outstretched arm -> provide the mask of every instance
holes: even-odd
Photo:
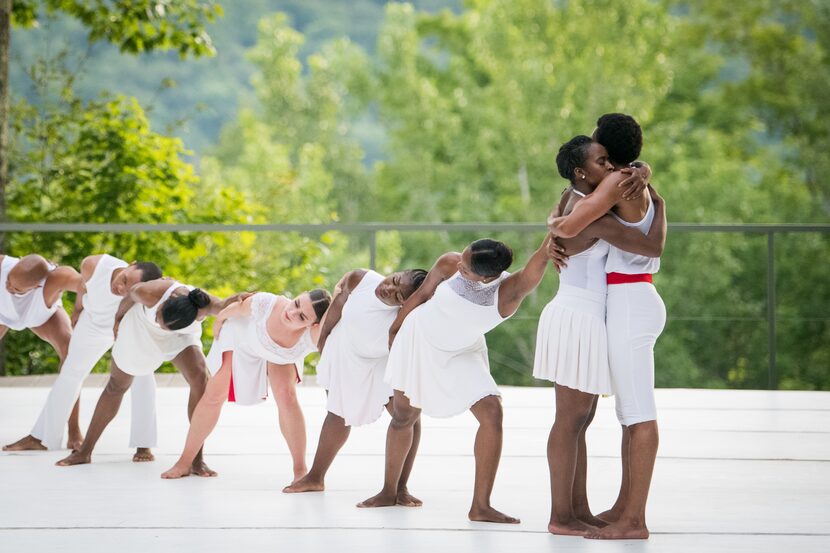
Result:
[[[439,257],[427,275],[422,285],[405,301],[398,314],[389,331],[389,345],[391,346],[397,333],[406,317],[411,311],[431,298],[440,283],[447,279],[455,273],[461,258],[461,254],[457,252],[448,252]]]
[[[655,209],[654,220],[647,234],[643,234],[640,230],[624,225],[611,215],[606,215],[590,224],[585,231],[589,236],[602,239],[616,247],[629,252],[650,257],[660,257],[664,249],[667,231],[667,223],[665,202],[649,184],[649,189]]]
[[[332,330],[338,323],[342,315],[342,310],[350,294],[359,284],[367,272],[365,269],[358,269],[346,273],[341,279],[335,289],[335,295],[320,324],[319,336],[316,340],[318,351],[322,353],[324,347],[328,337]]]
[[[84,290],[77,293],[76,294],[75,302],[70,320],[71,322],[71,326],[74,328],[84,308],[82,299],[86,292],[85,284],[92,278],[95,269],[102,256],[102,254],[87,256],[82,262],[80,268],[81,269],[80,273],[83,283]]]
[[[580,233],[594,221],[606,214],[622,197],[624,189],[617,185],[629,177],[625,174],[617,171],[606,176],[591,194],[578,202],[572,211],[567,215],[548,219],[548,228],[556,236],[567,238],[573,237]]]
[[[217,315],[213,325],[213,333],[214,339],[218,338],[224,323],[227,319],[246,316],[252,313],[253,293],[243,300],[234,302],[220,311]]]
[[[499,286],[498,304],[499,314],[503,317],[507,317],[515,313],[525,297],[539,285],[546,271],[548,260],[548,247],[553,238],[551,234],[547,234],[538,249],[532,254],[525,267],[507,277]]]
[[[52,305],[59,300],[64,291],[69,291],[82,294],[85,289],[83,280],[78,272],[73,268],[69,266],[59,266],[49,273],[44,284],[44,288],[43,292],[44,300],[47,305]]]

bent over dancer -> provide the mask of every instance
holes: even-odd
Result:
[[[503,243],[488,239],[476,240],[461,253],[449,252],[439,257],[423,284],[404,304],[389,332],[392,343],[385,379],[393,388],[392,419],[388,428],[384,485],[380,493],[360,503],[357,507],[378,507],[395,505],[404,463],[414,444],[414,427],[421,413],[437,417],[451,417],[469,409],[479,422],[474,448],[475,464],[475,480],[472,504],[467,517],[473,521],[519,524],[520,520],[502,513],[490,506],[490,498],[500,458],[502,445],[502,409],[499,390],[490,372],[485,334],[514,314],[526,296],[536,288],[544,275],[548,261],[547,248],[551,238],[547,235],[544,242],[531,257],[524,268],[512,274],[505,272],[512,262],[513,252]]]
[[[327,391],[327,414],[322,427],[313,465],[306,476],[282,490],[287,493],[323,491],[325,476],[335,457],[348,438],[352,427],[370,424],[379,418],[385,408],[391,412],[392,387],[383,381],[389,352],[388,334],[401,306],[422,285],[427,273],[421,269],[408,270],[394,273],[386,277],[374,271],[360,269],[351,271],[341,279],[323,325],[318,345],[321,355],[317,368],[317,383]],[[413,444],[406,459],[399,482],[396,504],[406,506],[419,506],[422,502],[408,493],[407,483],[420,436],[420,421],[416,421],[413,430]]]
[[[78,292],[80,283],[79,274],[70,266],[55,266],[38,254],[30,254],[19,259],[8,255],[0,255],[0,340],[9,329],[18,330],[30,329],[37,336],[51,345],[58,355],[61,367],[66,359],[72,332],[70,320],[60,301],[63,292],[68,290]],[[68,417],[68,448],[76,447],[84,440],[79,425],[79,401],[72,401]],[[3,447],[3,451],[17,451],[31,449],[45,449],[45,447],[25,438]],[[67,422],[65,417],[61,424]]]
[[[60,467],[90,463],[92,452],[103,431],[117,413],[124,395],[136,376],[152,376],[162,363],[169,361],[180,371],[190,386],[188,418],[204,392],[207,380],[206,364],[200,340],[202,320],[207,316],[216,314],[239,297],[233,296],[223,301],[200,290],[171,279],[159,279],[134,285],[120,304],[114,327],[115,341],[113,346],[110,378],[99,399],[84,442],[79,449],[57,463]],[[214,474],[205,464],[200,452],[193,463],[193,473],[206,476]]]

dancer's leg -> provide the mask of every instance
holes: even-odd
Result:
[[[609,509],[597,515],[597,518],[607,523],[610,523],[618,521],[627,504],[630,485],[630,463],[630,434],[628,426],[621,426],[621,483],[617,498],[613,506]]]
[[[110,377],[101,395],[97,404],[85,438],[80,448],[64,459],[55,463],[59,466],[67,466],[91,462],[91,455],[97,442],[105,428],[110,423],[117,413],[124,395],[131,385],[133,377],[119,369],[116,364],[112,361]]]
[[[292,483],[296,482],[308,473],[305,457],[307,436],[304,416],[296,394],[297,375],[295,364],[281,365],[268,363],[268,376],[278,411],[279,425],[292,457],[294,477]]]
[[[37,420],[28,436],[2,449],[9,451],[22,450],[61,449],[63,442],[64,428],[76,403],[84,380],[98,361],[111,346],[113,341],[111,333],[103,333],[92,325],[88,317],[83,312],[72,333],[67,356],[51,389]],[[68,444],[73,449],[80,447],[80,442]]]
[[[414,444],[415,433],[414,428],[420,416],[420,409],[411,406],[409,399],[400,390],[395,390],[392,402],[392,418],[387,433],[385,464],[384,485],[381,491],[374,496],[361,502],[357,506],[361,508],[370,508],[396,505],[397,503],[403,470]]]
[[[587,490],[587,453],[586,432],[593,420],[595,415],[599,397],[595,396],[589,415],[578,436],[578,449],[572,499],[574,516],[580,521],[594,527],[604,527],[607,523],[593,515],[589,505]]]
[[[192,420],[193,414],[207,387],[208,377],[206,362],[201,346],[193,346],[184,349],[171,361],[189,384],[190,390],[187,411],[189,420]],[[191,462],[191,474],[207,477],[217,476],[216,472],[212,470],[204,463],[202,445]]]
[[[59,356],[61,370],[67,357],[72,333],[71,323],[69,317],[63,308],[59,308],[50,318],[47,322],[40,326],[31,329],[37,336],[51,345]],[[84,438],[79,425],[79,398],[76,400],[68,419],[68,437],[67,448],[72,449],[79,447]]]
[[[657,422],[653,420],[635,424],[629,426],[630,439],[629,454],[630,483],[626,505],[618,520],[601,529],[591,533],[588,537],[596,539],[648,539],[649,533],[645,518],[646,507],[659,441]]]
[[[231,376],[232,358],[233,354],[230,350],[223,353],[222,365],[218,372],[209,379],[204,393],[192,415],[189,429],[184,448],[180,457],[173,467],[161,475],[162,478],[171,479],[190,475],[197,455],[200,451],[205,441],[217,424],[222,408],[227,398]]]
[[[338,452],[346,442],[349,436],[351,427],[346,425],[343,418],[332,413],[328,412],[322,426],[312,467],[306,475],[282,490],[286,493],[295,493],[317,491],[323,491],[325,487],[324,482],[326,474]]]
[[[408,488],[408,482],[412,470],[419,445],[421,433],[421,419],[419,417],[413,426],[413,433],[412,444],[404,462],[398,486],[397,505],[412,507],[417,507],[423,504],[421,500],[409,493]],[[391,415],[392,406],[391,401],[386,405]]]
[[[555,420],[550,433],[548,443],[548,459],[550,475],[552,506],[548,529],[550,533],[566,535],[584,535],[590,528],[585,524],[578,520],[574,511],[574,490],[577,474],[579,443],[580,434],[585,427],[595,403],[597,396],[564,386],[555,385],[556,409]]]
[[[471,521],[502,523],[520,523],[519,519],[506,515],[493,508],[490,504],[490,499],[500,458],[503,438],[503,430],[502,426],[503,412],[499,396],[490,395],[480,400],[472,406],[470,410],[479,422],[479,428],[476,436],[474,450],[476,467],[475,472],[475,481],[472,505],[468,515]]]
[[[156,397],[156,386],[154,374],[136,377],[131,388],[131,420],[130,447],[136,448],[136,452],[133,457],[133,462],[147,462],[155,460],[151,450],[157,444]]]

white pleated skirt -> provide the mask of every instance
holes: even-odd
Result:
[[[548,380],[562,386],[593,394],[609,395],[613,393],[611,374],[609,366],[608,346],[605,320],[606,294],[566,285],[560,285],[556,295],[543,310],[539,320],[533,374],[535,378]]]

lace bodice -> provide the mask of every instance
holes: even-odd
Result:
[[[493,281],[488,283],[468,280],[458,273],[449,279],[448,284],[455,293],[474,304],[482,306],[490,306],[494,305],[497,292],[500,284],[510,273],[504,271],[500,276]]]

